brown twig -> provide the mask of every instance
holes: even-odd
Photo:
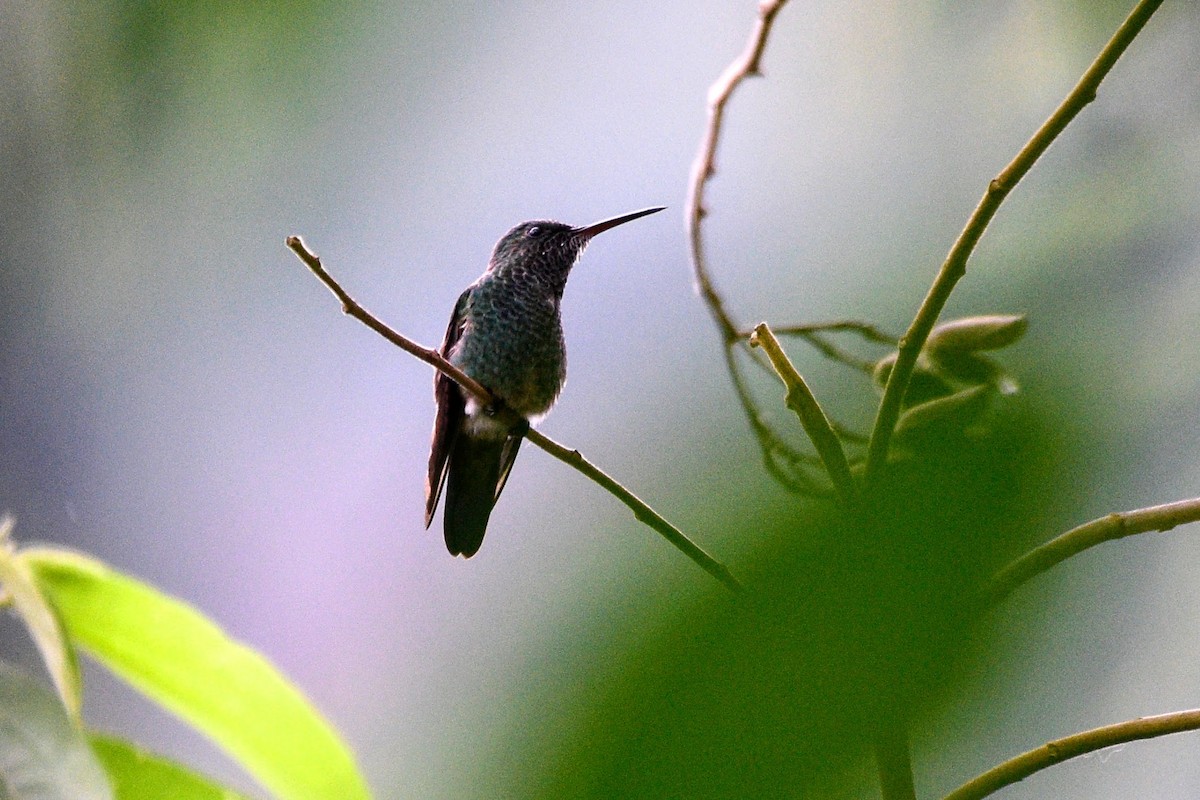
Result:
[[[1002,600],[1023,583],[1082,551],[1102,543],[1141,533],[1155,531],[1164,532],[1184,524],[1200,521],[1200,497],[1124,512],[1115,512],[1083,524],[1064,533],[1027,553],[997,572],[984,592],[983,598],[985,605],[994,605]]]
[[[738,592],[742,587],[730,571],[625,487],[586,459],[576,450],[565,447],[531,428],[525,433],[528,440],[552,456],[574,468],[595,482],[631,509],[637,519],[659,533],[694,562],[732,591]],[[494,405],[494,400],[487,389],[467,375],[436,351],[422,346],[403,336],[371,314],[349,295],[321,264],[319,257],[310,251],[299,236],[289,236],[285,243],[309,269],[341,302],[343,312],[367,326],[391,343],[449,376],[484,405]]]
[[[705,193],[708,181],[715,173],[716,152],[721,133],[726,104],[738,86],[748,77],[761,74],[760,65],[768,37],[776,16],[787,0],[766,0],[760,3],[754,28],[744,49],[726,68],[709,89],[707,97],[707,122],[698,151],[691,168],[685,214],[695,284],[721,334],[729,376],[752,431],[759,445],[766,470],[782,485],[791,490],[807,494],[823,494],[827,492],[805,471],[812,460],[792,447],[766,423],[746,385],[733,350],[746,344],[746,335],[741,334],[712,281],[705,256],[701,223],[706,214]],[[750,357],[761,366],[769,370],[769,366],[752,353]]]
[[[952,247],[910,327],[900,341],[898,354],[877,413],[870,441],[865,469],[865,480],[868,490],[879,478],[887,459],[891,438],[901,410],[902,402],[919,354],[958,280],[965,274],[967,261],[1002,202],[1050,145],[1082,109],[1095,98],[1098,86],[1159,6],[1163,0],[1141,0],[1105,46],[1074,88],[1008,165],[990,183],[985,193]]]
[[[493,405],[493,399],[487,389],[450,362],[435,350],[424,347],[398,333],[369,312],[349,295],[322,265],[319,257],[310,251],[299,236],[293,235],[285,240],[287,247],[292,250],[309,269],[335,296],[341,303],[343,313],[356,319],[399,348],[439,370],[454,380],[484,405]]]
[[[571,466],[615,496],[630,509],[638,520],[662,535],[673,545],[734,593],[741,591],[741,584],[726,567],[713,558],[673,525],[616,480],[590,462],[577,450],[569,449],[531,428],[525,435],[528,440],[554,457]]]
[[[1200,729],[1200,708],[1141,718],[1098,728],[1051,741],[1005,762],[969,781],[945,796],[944,800],[980,800],[1004,787],[1020,781],[1036,772],[1073,758],[1118,744]]]
[[[766,0],[760,3],[756,23],[744,50],[725,70],[709,89],[707,100],[708,121],[697,156],[693,162],[685,211],[685,217],[691,248],[693,271],[697,289],[703,298],[720,330],[727,345],[739,340],[738,327],[725,309],[722,299],[712,283],[704,254],[701,220],[706,214],[704,195],[708,180],[715,174],[716,151],[720,136],[726,104],[739,85],[748,77],[761,74],[760,63],[773,22],[787,0]]]

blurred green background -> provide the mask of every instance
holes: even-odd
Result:
[[[1195,495],[1200,481],[1200,47],[1200,7],[1166,3],[1087,108],[1004,205],[946,313],[1028,312],[1031,333],[1003,357],[1025,388],[997,410],[987,439],[937,444],[924,468],[895,474],[888,518],[869,538],[845,532],[767,478],[725,375],[716,333],[692,288],[681,216],[687,172],[701,134],[706,89],[746,41],[754,2],[432,4],[55,3],[5,2],[0,58],[0,507],[17,515],[19,538],[72,544],[190,601],[275,661],[346,734],[379,798],[870,795],[877,790],[861,732],[897,695],[921,700],[912,731],[918,794],[936,797],[1001,759],[1077,729],[1193,706],[1200,681],[1200,542],[1189,529],[1098,548],[1026,587],[982,621],[965,620],[961,601],[980,575],[1030,544],[1097,515]],[[760,80],[749,82],[731,104],[706,226],[715,279],[741,322],[865,318],[902,331],[983,188],[1067,92],[1127,12],[1128,4],[1125,3],[790,3],[780,15]],[[564,303],[571,380],[543,429],[611,471],[755,587],[737,602],[601,491],[532,447],[522,456],[477,558],[455,561],[421,524],[423,474],[433,413],[429,370],[350,321],[282,243],[298,232],[360,301],[416,340],[436,344],[457,294],[482,271],[493,242],[516,221],[547,216],[578,224],[656,203],[672,210],[598,239],[573,275]],[[1177,736],[1070,763],[1005,791],[1007,797],[1194,797],[1200,790],[1195,737]],[[249,781],[206,743],[96,670],[87,670],[86,719],[249,790]],[[866,383],[794,345],[793,359],[837,417],[864,428],[875,396]],[[755,390],[779,428],[796,433],[774,382],[756,377]],[[4,659],[35,663],[21,632],[5,621]]]

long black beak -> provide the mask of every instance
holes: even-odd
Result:
[[[576,229],[576,236],[586,240],[602,232],[635,219],[664,210],[666,207],[651,207],[600,221],[584,227]]]

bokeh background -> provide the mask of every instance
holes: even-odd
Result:
[[[1003,758],[1075,730],[1195,705],[1200,678],[1200,539],[1189,529],[1102,546],[1026,587],[981,622],[926,625],[931,602],[949,607],[991,563],[1102,513],[1195,496],[1200,473],[1200,6],[1167,2],[1081,115],[1001,209],[947,313],[1028,312],[1030,335],[1004,357],[1024,391],[997,411],[992,436],[929,474],[899,478],[895,529],[842,548],[837,529],[767,478],[725,375],[717,335],[692,287],[682,222],[685,183],[704,120],[705,91],[747,39],[755,3],[83,3],[6,1],[0,35],[0,505],[16,516],[18,539],[76,546],[193,603],[290,674],[350,741],[378,797],[613,796],[873,794],[873,767],[855,742],[863,683],[892,681],[924,700],[912,733],[919,795],[937,796]],[[706,226],[715,279],[741,322],[862,318],[902,331],[983,188],[1066,93],[1128,11],[1128,2],[796,3],[782,11],[763,68],[731,104]],[[348,319],[282,243],[298,232],[363,304],[420,342],[436,344],[458,293],[482,271],[493,242],[516,221],[547,216],[578,224],[656,203],[671,209],[598,238],[573,276],[564,301],[571,379],[543,431],[585,452],[764,591],[739,604],[595,485],[527,446],[476,559],[453,560],[422,522],[422,484],[432,416],[431,371]],[[1182,735],[1073,761],[1007,790],[1005,797],[1193,797],[1200,793],[1197,737]],[[87,669],[86,719],[252,792],[255,786],[209,744],[107,677]],[[821,398],[845,421],[865,427],[872,390],[798,345],[791,352]],[[4,659],[36,662],[19,628],[4,623]],[[938,497],[964,503],[974,514],[939,516]],[[782,399],[771,380],[755,380],[765,405]]]

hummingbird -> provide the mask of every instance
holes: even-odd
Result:
[[[593,236],[625,223],[664,209],[655,206],[579,227],[549,220],[526,221],[510,229],[495,246],[485,272],[458,297],[439,353],[487,389],[495,401],[490,407],[480,403],[440,371],[434,377],[436,411],[426,485],[425,527],[429,528],[444,487],[446,499],[443,520],[446,547],[452,555],[473,556],[480,548],[491,512],[504,487],[529,424],[548,412],[558,397],[566,378],[566,354],[559,307],[570,271]],[[497,413],[503,407],[517,413],[523,420],[515,425]]]

